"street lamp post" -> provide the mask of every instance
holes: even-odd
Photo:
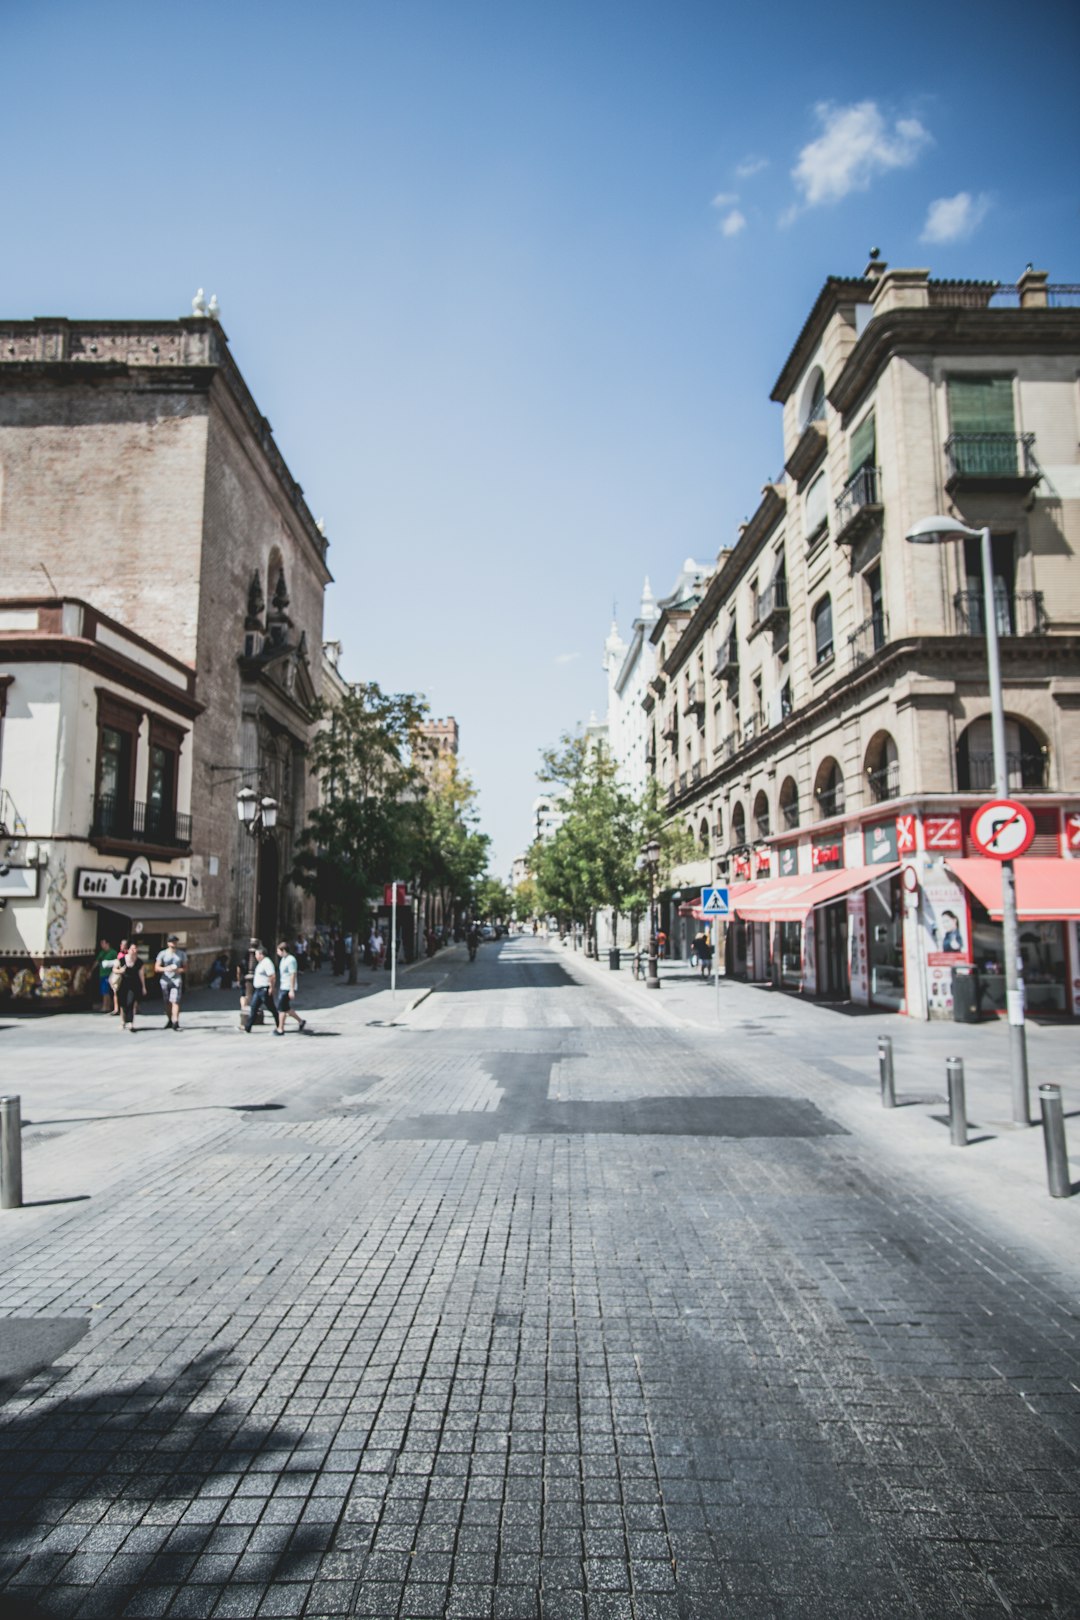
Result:
[[[278,807],[276,799],[265,795],[261,796],[249,787],[243,787],[236,796],[238,819],[246,832],[256,843],[264,836],[271,834],[276,826]],[[257,909],[258,901],[257,862],[253,860],[252,871],[251,931],[249,940],[248,959],[244,980],[244,998],[247,1006],[251,1007],[257,938]]]
[[[642,851],[642,862],[648,873],[649,885],[649,916],[650,920],[648,970],[645,987],[657,990],[661,987],[658,972],[658,946],[655,898],[656,881],[661,853],[661,847],[658,839],[652,838]]]
[[[991,705],[991,732],[996,796],[1008,797],[1008,775],[1003,701],[990,535],[989,527],[974,529],[952,518],[936,515],[918,522],[905,537],[912,544],[938,544],[970,539],[979,539],[983,582],[985,629]],[[1021,973],[1014,868],[1012,860],[1000,861],[1002,880],[1002,911],[1007,1017],[1009,1029],[1013,1124],[1026,1126],[1031,1124],[1024,1007],[1024,993]]]

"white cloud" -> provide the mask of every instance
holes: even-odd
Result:
[[[925,243],[946,243],[961,240],[970,236],[982,221],[990,207],[990,199],[985,193],[974,197],[970,192],[962,191],[952,197],[936,199],[930,203],[920,240]]]
[[[580,658],[580,653],[576,652],[562,653],[555,656],[554,661],[555,665],[566,665]]]
[[[712,206],[718,209],[729,208],[739,201],[739,195],[737,192],[720,192],[712,200]]]
[[[889,170],[911,166],[932,138],[917,118],[900,119],[890,128],[875,102],[868,100],[844,107],[822,102],[814,109],[824,131],[801,150],[792,175],[806,208],[839,201],[854,190],[866,190],[874,177]]]
[[[741,179],[748,179],[759,173],[769,165],[769,159],[761,156],[750,155],[737,165],[735,169],[736,176]]]
[[[731,238],[739,234],[745,227],[747,223],[746,218],[740,210],[736,208],[731,210],[721,222],[721,230],[724,237]]]

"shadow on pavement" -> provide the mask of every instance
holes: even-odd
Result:
[[[219,1523],[241,1478],[256,1458],[271,1459],[274,1479],[284,1479],[299,1433],[253,1421],[223,1402],[208,1410],[207,1381],[228,1360],[226,1353],[200,1356],[177,1374],[51,1399],[45,1394],[0,1430],[4,1505],[0,1534],[0,1611],[5,1620],[72,1613],[72,1595],[90,1596],[90,1582],[109,1607],[94,1612],[119,1616],[141,1594],[149,1606],[136,1605],[136,1613],[162,1613],[172,1595],[187,1587],[197,1560],[219,1549],[218,1566],[235,1564],[258,1518],[258,1502],[229,1529]],[[260,1527],[258,1583],[265,1585],[288,1579],[300,1560],[324,1555],[332,1537],[331,1525],[297,1525],[306,1497],[298,1496],[294,1515]],[[213,1605],[213,1578],[199,1575],[203,1598]],[[66,1370],[38,1375],[62,1385]]]

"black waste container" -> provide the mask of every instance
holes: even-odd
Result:
[[[621,956],[619,948],[611,948],[608,953],[609,957],[609,969],[614,971],[620,969]]]
[[[972,1024],[979,1022],[979,982],[977,970],[972,964],[958,964],[952,971],[953,1018],[955,1022]]]

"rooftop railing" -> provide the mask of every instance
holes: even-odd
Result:
[[[191,816],[151,803],[126,800],[114,794],[96,795],[90,838],[106,838],[173,848],[188,848],[191,842]]]

